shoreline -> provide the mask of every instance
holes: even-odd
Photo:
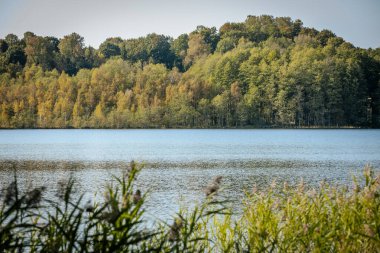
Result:
[[[171,128],[163,127],[125,128],[92,128],[88,127],[78,128],[71,127],[63,128],[56,128],[52,127],[50,128],[0,128],[0,132],[2,130],[352,130],[357,129],[376,130],[380,128],[374,127],[365,127],[345,126],[339,127],[333,126],[329,127],[323,126],[313,126],[307,127],[303,126],[299,127],[274,127],[268,126],[266,127],[217,127],[213,128],[191,127],[175,127]]]

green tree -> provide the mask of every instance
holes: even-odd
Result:
[[[64,36],[64,38],[60,40],[58,47],[60,52],[61,58],[61,62],[60,69],[71,75],[76,74],[80,68],[84,67],[85,61],[84,38],[80,36],[80,35],[76,33],[72,33],[72,34]]]
[[[186,34],[182,34],[171,43],[171,50],[174,54],[175,56],[173,66],[174,66],[183,71],[184,69],[184,61],[187,53],[189,36]]]
[[[39,36],[37,36],[32,33],[25,33],[24,38],[26,45],[25,49],[25,53],[27,57],[27,63],[30,65],[34,64],[39,65],[46,70],[50,70],[56,67],[56,60],[58,51],[51,37],[44,38]]]
[[[120,46],[121,46],[123,41],[122,39],[118,37],[119,38],[109,38],[101,44],[100,44],[99,48],[99,52],[101,55],[103,57],[107,59],[111,58],[112,56],[116,56],[121,55],[121,50]]]

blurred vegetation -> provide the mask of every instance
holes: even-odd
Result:
[[[152,34],[135,39],[108,38],[97,49],[85,46],[83,37],[75,33],[59,38],[39,36],[27,31],[21,39],[11,33],[0,41],[0,128],[167,128],[282,127],[380,127],[380,48],[372,49],[358,48],[328,30],[320,31],[303,26],[302,21],[287,17],[258,16],[249,16],[242,23],[226,23],[218,29],[199,26],[192,33],[180,35],[177,39],[162,35]]]
[[[363,179],[354,179],[352,188],[341,186],[332,186],[322,182],[317,189],[310,188],[301,181],[296,187],[278,186],[274,182],[265,191],[257,191],[254,186],[243,201],[243,212],[235,215],[228,206],[231,202],[222,199],[218,192],[222,184],[222,177],[216,177],[205,190],[205,198],[203,202],[188,210],[180,210],[173,218],[172,224],[158,221],[148,226],[144,217],[146,194],[136,187],[134,183],[141,168],[133,162],[121,178],[115,178],[115,185],[107,187],[102,202],[86,202],[83,196],[75,193],[75,182],[71,179],[59,185],[57,193],[57,201],[44,199],[44,188],[36,188],[28,191],[20,192],[18,188],[17,179],[2,191],[0,215],[0,248],[2,252],[380,252],[380,174],[376,178],[370,168],[365,168]]]

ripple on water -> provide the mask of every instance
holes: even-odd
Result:
[[[315,162],[300,160],[245,160],[217,161],[208,161],[174,162],[168,161],[146,162],[136,182],[136,187],[145,192],[149,191],[147,205],[147,215],[163,219],[168,218],[178,211],[180,205],[189,206],[204,199],[204,189],[215,176],[223,176],[222,187],[222,195],[232,200],[238,206],[246,191],[251,191],[254,185],[260,189],[264,189],[274,180],[281,185],[286,181],[291,185],[295,185],[302,179],[311,186],[317,186],[320,181],[324,180],[330,183],[344,185],[349,185],[353,176],[359,176],[362,172],[363,163],[359,161],[355,163],[331,161]],[[0,186],[3,188],[13,180],[14,172],[16,171],[20,187],[24,190],[30,187],[46,186],[47,190],[44,196],[49,199],[55,199],[58,182],[72,176],[77,182],[77,194],[85,194],[87,198],[92,198],[97,192],[97,198],[101,199],[105,187],[113,182],[113,175],[120,176],[130,163],[123,161],[106,161],[98,162],[25,160],[25,161],[0,160]],[[376,161],[374,165],[376,171],[380,166],[380,162]]]

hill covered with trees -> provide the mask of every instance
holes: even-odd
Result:
[[[300,20],[294,21],[287,17],[250,16],[242,23],[226,23],[218,29],[199,26],[189,34],[184,34],[175,39],[164,35],[152,34],[136,39],[108,38],[97,49],[84,46],[84,40],[80,35],[73,33],[62,38],[44,37],[26,31],[22,40],[11,33],[0,41],[0,128],[88,128],[190,127],[209,128],[240,127],[339,127],[343,126],[380,127],[380,49],[359,49],[328,30],[319,31],[304,26]]]

